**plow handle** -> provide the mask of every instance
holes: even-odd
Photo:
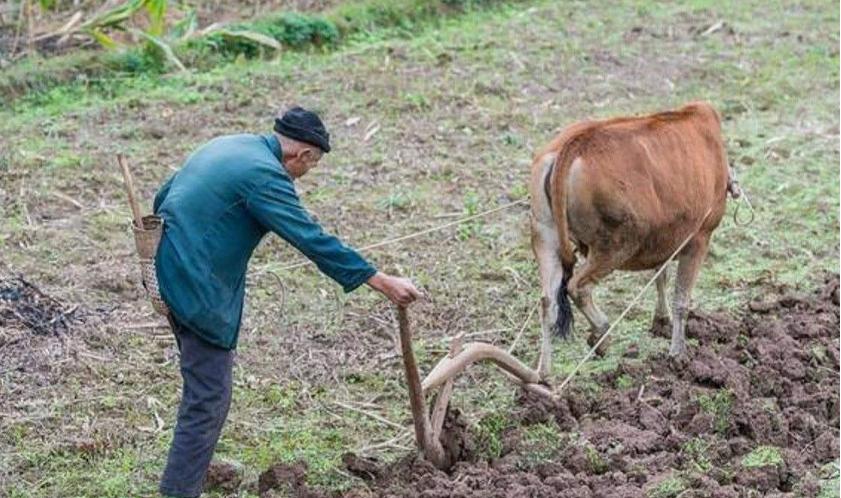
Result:
[[[412,348],[412,338],[407,307],[398,305],[397,310],[401,349],[406,376],[417,444],[425,456],[435,465],[440,468],[445,465],[443,448],[437,438],[433,434],[430,421],[427,412],[416,360]]]

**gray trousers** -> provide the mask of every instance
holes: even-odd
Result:
[[[230,406],[232,389],[232,370],[235,352],[220,348],[207,342],[192,331],[170,319],[180,352],[180,369],[183,381],[182,396],[172,443],[159,489],[163,496],[191,498],[201,494],[206,474]]]

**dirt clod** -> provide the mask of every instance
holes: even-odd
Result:
[[[208,491],[220,491],[226,493],[233,493],[238,489],[242,481],[241,473],[237,467],[229,463],[219,462],[212,462],[208,470],[204,487]]]
[[[287,497],[292,498],[318,498],[330,496],[319,491],[310,489],[306,484],[307,466],[306,462],[297,462],[293,464],[281,463],[275,464],[270,467],[259,476],[258,487],[259,493],[262,498]]]

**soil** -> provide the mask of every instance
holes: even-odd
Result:
[[[599,497],[674,496],[663,491],[679,482],[681,497],[727,497],[756,496],[756,492],[776,496],[817,496],[820,488],[816,476],[822,466],[839,458],[839,277],[833,276],[812,296],[786,295],[774,302],[751,302],[743,316],[693,312],[689,320],[687,335],[698,342],[690,347],[688,358],[676,360],[664,354],[639,360],[634,353],[622,359],[617,370],[596,377],[598,389],[570,388],[554,403],[522,394],[518,416],[522,425],[554,422],[571,437],[559,442],[560,449],[555,458],[528,464],[528,447],[522,439],[506,438],[504,455],[492,461],[476,459],[465,427],[457,416],[448,422],[452,433],[459,434],[459,461],[446,473],[413,455],[387,466],[345,454],[346,470],[367,481],[367,486],[338,495],[351,497]],[[261,493],[270,482],[291,486],[293,496],[328,496],[312,492],[304,483],[305,469],[301,465],[272,467],[260,480]],[[758,459],[750,452],[768,446],[778,458]]]
[[[292,464],[279,463],[272,466],[259,476],[259,493],[261,498],[320,498],[330,496],[318,490],[311,489],[306,483],[307,466],[305,462],[297,462]]]
[[[220,491],[226,493],[233,493],[238,489],[242,481],[242,475],[238,468],[233,464],[221,462],[212,462],[208,470],[204,486],[205,491]]]

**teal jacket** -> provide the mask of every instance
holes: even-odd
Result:
[[[229,349],[236,348],[243,306],[246,268],[253,251],[267,232],[273,231],[313,261],[321,271],[339,283],[349,293],[376,273],[376,269],[352,249],[344,245],[335,237],[324,232],[301,205],[292,180],[280,160],[282,153],[276,136],[243,134],[219,137],[202,146],[189,157],[183,167],[162,186],[154,199],[154,212],[164,218],[164,231],[156,257],[157,275],[161,293],[176,321],[194,331],[210,343]]]

